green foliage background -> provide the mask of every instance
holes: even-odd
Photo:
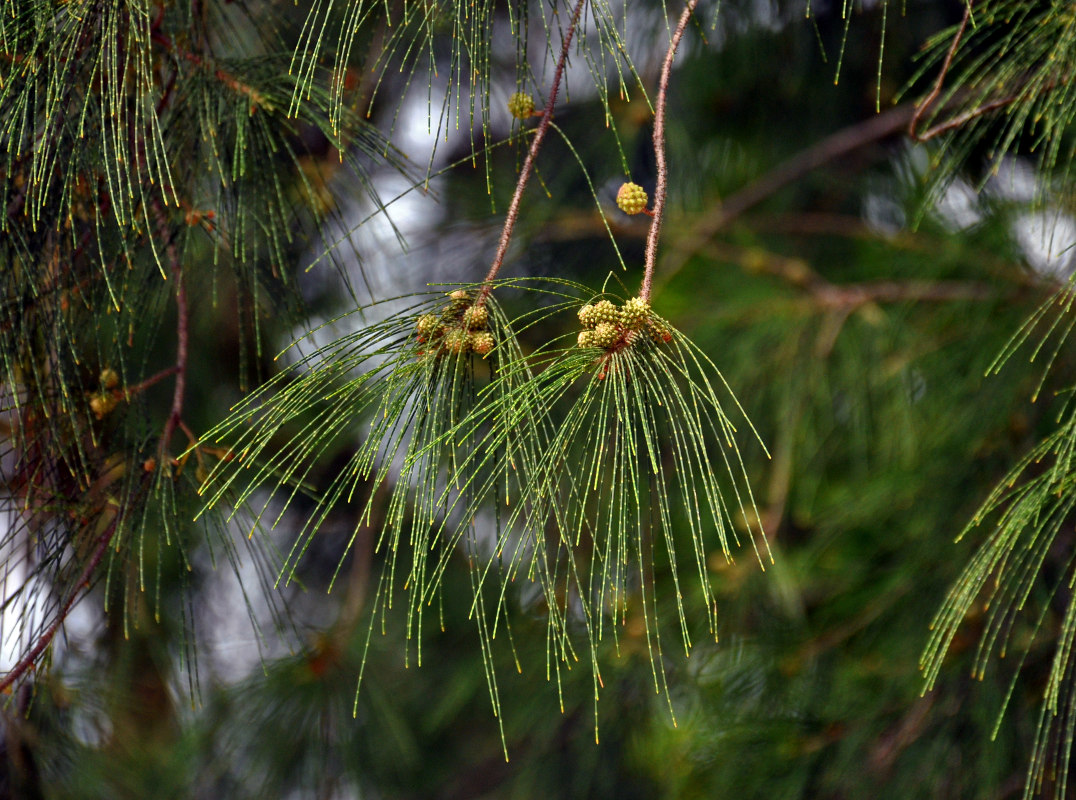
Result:
[[[917,145],[905,134],[912,101],[928,93],[966,9],[962,2],[823,4],[730,2],[702,8],[676,62],[668,119],[670,195],[652,305],[718,365],[773,457],[741,426],[739,443],[773,557],[762,570],[747,543],[754,510],[732,513],[744,544],[727,563],[714,530],[705,556],[719,639],[708,634],[708,600],[699,584],[675,585],[660,560],[652,578],[664,650],[655,658],[644,606],[627,600],[616,633],[593,646],[602,677],[598,700],[587,652],[573,668],[552,670],[547,620],[533,596],[510,593],[512,634],[488,643],[470,620],[474,591],[464,548],[451,549],[436,605],[422,616],[421,666],[405,603],[387,609],[373,594],[387,553],[374,547],[381,525],[414,526],[414,505],[393,508],[372,482],[330,507],[315,502],[361,446],[362,430],[315,451],[288,508],[259,488],[231,521],[196,492],[224,453],[158,437],[174,398],[164,379],[98,420],[89,410],[108,367],[130,388],[174,364],[176,315],[169,249],[175,248],[191,308],[183,422],[199,438],[251,390],[282,370],[273,355],[320,321],[376,325],[377,307],[341,318],[419,262],[421,284],[476,282],[485,273],[527,141],[499,109],[516,85],[544,94],[560,39],[548,5],[314,4],[309,19],[292,4],[67,2],[4,3],[3,178],[8,215],[3,232],[6,545],[5,639],[30,647],[56,616],[102,531],[118,530],[49,662],[16,685],[4,713],[4,796],[74,798],[258,797],[527,798],[550,797],[1001,798],[1036,790],[1064,797],[1068,760],[1052,758],[1069,715],[1067,662],[1054,660],[1069,628],[1072,531],[1067,451],[1076,356],[1067,340],[1069,243],[1026,233],[1031,217],[1070,219],[1069,96],[1064,83],[1076,22],[1061,3],[985,3],[922,130],[1020,89],[1036,104],[1027,118],[976,116],[973,125]],[[640,279],[646,224],[616,212],[611,197],[622,179],[653,182],[649,105],[665,45],[674,7],[628,5],[627,66],[617,38],[623,8],[595,4],[518,225],[507,277],[547,276],[630,296]],[[444,168],[428,186],[442,211],[411,226],[408,244],[360,237],[392,214],[398,185],[423,190],[428,153],[410,153],[398,98],[428,95]],[[1044,503],[1055,502],[1052,534],[1033,538],[1036,566],[1015,576],[1003,565],[975,573],[973,555],[990,542],[1009,501],[982,509],[995,488],[1048,475],[1047,494],[1009,524],[1037,532]],[[110,55],[36,77],[25,67],[28,47],[41,62],[109,33],[108,20],[128,21],[145,54],[107,78]],[[523,353],[579,330],[573,313],[537,314],[538,293],[498,293],[505,320],[533,315],[518,337]],[[802,170],[796,160],[902,102],[902,123]],[[291,579],[276,586],[279,567],[311,518],[321,521]],[[949,636],[923,661],[938,609],[950,609]],[[349,52],[340,52],[335,30],[352,13],[363,22]],[[677,591],[683,591],[691,655],[678,645]],[[1034,191],[1016,192],[1013,163],[1034,168]],[[459,117],[438,120],[442,80],[460,89],[443,106]],[[127,115],[140,137],[117,136],[108,121]],[[48,425],[26,426],[24,408],[51,410]],[[1035,33],[1013,43],[995,26],[1019,24]],[[692,551],[690,526],[676,518],[677,547]],[[174,53],[207,45],[213,64]],[[60,122],[34,139],[33,114]],[[1053,248],[1053,272],[1028,253]],[[303,420],[265,442],[281,448]],[[528,52],[509,24],[530,25]],[[46,35],[67,14],[69,39]],[[471,134],[454,135],[455,119],[475,120]],[[133,157],[107,166],[101,154],[120,150]],[[946,601],[962,573],[972,589]],[[997,646],[981,650],[981,635],[1001,631]],[[752,197],[772,174],[790,179]],[[167,103],[148,88],[172,84]],[[996,578],[1002,601],[985,603]],[[297,44],[318,55],[292,60]]]

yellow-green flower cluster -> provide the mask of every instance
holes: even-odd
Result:
[[[649,303],[640,297],[629,298],[619,309],[609,299],[583,305],[578,312],[578,319],[583,328],[577,339],[578,346],[600,348],[608,350],[623,344],[629,344],[631,332],[645,330],[654,342],[667,342],[671,340],[671,332],[651,311]]]
[[[521,92],[511,94],[508,100],[507,105],[509,111],[512,116],[518,119],[526,119],[534,115],[535,109],[535,104],[533,98],[529,94]]]
[[[416,324],[416,336],[419,342],[430,344],[424,353],[437,356],[447,353],[458,356],[473,352],[484,357],[492,351],[496,343],[494,335],[488,330],[489,311],[482,297],[475,302],[465,290],[456,290],[448,295],[449,301],[440,314],[427,314],[420,317]]]
[[[619,189],[616,198],[617,205],[623,212],[629,215],[636,215],[646,210],[648,201],[648,197],[646,192],[640,185],[630,182],[625,182]]]

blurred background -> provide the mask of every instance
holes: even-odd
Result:
[[[668,110],[669,197],[652,306],[694,340],[722,371],[773,455],[769,459],[744,430],[741,445],[775,561],[763,572],[748,547],[729,565],[714,541],[709,576],[718,598],[719,640],[706,636],[704,611],[696,604],[691,654],[668,646],[661,662],[670,692],[656,694],[643,629],[630,618],[602,653],[604,687],[596,704],[587,664],[549,680],[545,621],[535,614],[517,614],[510,647],[495,649],[504,739],[490,706],[480,642],[468,617],[471,589],[463,559],[446,573],[445,606],[424,635],[421,667],[399,616],[367,641],[369,602],[384,556],[362,532],[331,594],[325,591],[356,523],[358,506],[334,508],[288,589],[275,589],[274,547],[285,553],[312,507],[293,502],[261,550],[244,548],[242,523],[235,524],[235,562],[194,544],[188,570],[164,561],[159,620],[147,612],[135,623],[101,611],[104,586],[69,617],[49,673],[40,673],[5,710],[6,796],[65,798],[788,798],[1006,798],[1021,794],[1068,590],[1046,592],[1071,560],[1071,524],[1056,540],[1011,639],[1028,648],[1022,665],[1000,659],[972,678],[982,611],[965,621],[932,691],[925,693],[919,658],[946,592],[987,532],[976,527],[956,541],[992,488],[1055,422],[1062,390],[1073,383],[1076,354],[1064,346],[1032,403],[1044,370],[1029,346],[988,377],[988,367],[1021,325],[1071,274],[1076,224],[1064,185],[1016,153],[989,174],[974,151],[957,174],[938,173],[944,143],[909,141],[910,101],[926,92],[934,71],[913,82],[924,44],[964,16],[961,2],[859,3],[849,28],[840,2],[782,2],[726,0],[700,9],[677,58]],[[525,71],[517,67],[517,46],[493,47],[488,126],[470,125],[468,98],[441,117],[449,54],[439,74],[389,72],[370,97],[373,120],[429,181],[416,183],[369,160],[383,209],[357,194],[335,151],[311,131],[303,163],[333,223],[328,238],[297,236],[289,252],[303,310],[262,314],[263,346],[253,373],[265,377],[281,367],[271,357],[312,326],[323,343],[376,317],[339,316],[356,305],[421,290],[430,282],[479,280],[488,268],[526,144],[504,103],[517,87],[547,91],[552,62],[536,5]],[[618,212],[614,192],[628,178],[651,190],[655,174],[648,105],[640,90],[616,91],[618,68],[590,60],[574,55],[563,100],[526,196],[505,276],[548,275],[631,294],[641,278],[647,220]],[[204,432],[241,396],[242,326],[229,303],[205,304],[192,327],[187,423]],[[666,8],[614,8],[642,84],[652,96],[668,38]],[[355,445],[343,441],[318,478],[328,481]],[[669,577],[657,575],[657,597],[672,599]],[[522,336],[533,348],[555,323]],[[509,309],[525,310],[526,296],[500,298]],[[595,75],[610,86],[607,118]],[[624,270],[610,241],[603,214],[623,255]]]

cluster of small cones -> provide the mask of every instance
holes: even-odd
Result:
[[[489,312],[483,297],[475,302],[465,290],[457,290],[448,294],[449,302],[440,314],[427,314],[420,317],[416,325],[416,334],[418,341],[430,345],[423,353],[437,356],[447,354],[461,356],[471,351],[483,357],[492,351],[496,343],[493,334],[488,330]]]
[[[665,324],[651,312],[649,302],[639,297],[629,298],[619,309],[609,299],[583,305],[578,312],[578,318],[584,329],[578,335],[578,346],[585,348],[598,348],[613,350],[631,343],[635,332],[643,331],[655,342],[669,342],[672,338],[671,332]]]

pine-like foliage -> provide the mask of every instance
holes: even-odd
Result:
[[[1072,521],[1074,420],[1070,402],[1064,402],[1052,429],[1018,461],[983,503],[961,536],[974,535],[985,520],[995,520],[992,531],[966,566],[934,619],[931,637],[922,658],[928,687],[933,687],[960,625],[980,602],[985,619],[972,673],[983,676],[991,656],[1016,649],[1021,655],[1008,697],[1016,692],[1024,661],[1045,628],[1055,648],[1045,685],[1024,793],[1027,798],[1044,791],[1060,798],[1068,794],[1076,704],[1072,691],[1073,676],[1072,641],[1076,608],[1061,588],[1072,583],[1070,555],[1058,556],[1058,549],[1072,550],[1063,533]],[[1041,172],[1058,178],[1042,182],[1034,201],[1041,204],[1067,203],[1070,196],[1071,132],[1076,110],[1066,86],[1076,52],[1076,19],[1070,6],[1054,3],[968,2],[962,23],[936,37],[932,62],[938,71],[933,90],[920,105],[912,128],[923,140],[945,135],[950,176],[955,165],[978,159],[985,175],[996,174],[1004,160],[1018,153],[1032,153]],[[1057,361],[1072,329],[1072,279],[1056,288],[1003,349],[989,371],[996,373],[1031,342],[1031,361],[1046,355],[1046,374]],[[1044,590],[1066,606],[1055,626],[1046,605],[1029,621],[1030,631],[1020,624],[1033,596]],[[1008,698],[1000,711],[997,726],[1003,725]]]
[[[451,439],[462,433],[479,442],[467,470],[517,487],[492,551],[509,565],[501,571],[509,583],[523,575],[541,583],[556,655],[566,662],[573,652],[567,637],[574,616],[585,629],[592,654],[610,626],[630,613],[643,623],[654,667],[655,689],[667,691],[659,664],[662,659],[658,603],[651,590],[656,565],[671,572],[676,590],[672,599],[685,648],[690,648],[691,636],[680,583],[683,560],[692,562],[703,602],[696,610],[709,614],[709,633],[717,635],[715,602],[707,574],[707,561],[714,546],[729,560],[738,541],[732,521],[746,522],[752,546],[766,548],[761,532],[750,525],[758,517],[745,478],[734,427],[717,392],[728,387],[708,357],[665,321],[651,316],[648,326],[605,349],[570,334],[504,366],[505,376],[527,376],[508,391],[485,397],[483,408],[445,435]],[[501,477],[489,454],[507,452],[515,474]],[[690,531],[691,553],[678,552],[677,529]],[[743,413],[733,398],[726,396],[738,413]],[[672,498],[690,498],[690,502],[675,503]],[[594,297],[584,309],[603,301]],[[578,293],[584,287],[565,285]]]
[[[255,7],[201,4],[7,2],[0,14],[0,106],[6,212],[0,237],[4,296],[0,333],[7,441],[4,551],[11,553],[5,594],[17,614],[23,670],[41,656],[84,587],[108,575],[110,608],[137,626],[139,600],[147,593],[159,615],[162,572],[189,563],[188,547],[208,533],[229,553],[233,550],[218,520],[208,520],[203,534],[189,524],[200,479],[219,453],[201,448],[190,457],[176,458],[193,436],[185,410],[197,324],[215,304],[232,305],[246,344],[259,341],[258,327],[266,306],[294,314],[297,297],[291,272],[280,267],[296,258],[296,237],[317,233],[331,212],[305,169],[303,135],[338,149],[357,185],[371,191],[362,162],[364,155],[394,162],[389,146],[370,126],[350,117],[347,144],[332,132],[326,99],[310,92],[302,104],[291,108],[296,83],[283,79],[289,58],[271,21]],[[171,403],[147,400],[170,381]]]
[[[482,297],[480,286],[411,299],[402,309],[397,298],[385,322],[370,324],[305,356],[243,401],[230,418],[207,433],[206,440],[225,443],[231,456],[207,476],[209,507],[228,499],[237,509],[253,501],[253,494],[266,483],[302,492],[309,471],[350,437],[362,442],[317,499],[317,510],[304,525],[282,567],[281,576],[287,584],[330,511],[343,503],[361,503],[355,530],[338,555],[342,565],[360,528],[374,528],[375,549],[387,559],[374,602],[373,626],[379,604],[389,609],[400,593],[406,597],[407,629],[415,631],[421,664],[421,635],[424,613],[440,592],[441,575],[463,542],[473,565],[478,557],[471,521],[453,514],[456,493],[472,494],[477,478],[465,467],[473,441],[444,436],[471,413],[481,386],[508,393],[525,375],[489,381],[501,361],[520,357],[510,327],[495,299]],[[488,631],[484,613],[479,610],[479,631],[484,637]],[[287,500],[275,513],[274,526],[289,508]],[[489,674],[494,707],[497,703],[494,675]],[[360,309],[354,313],[378,313],[375,306]],[[491,338],[493,346],[488,350],[481,338]],[[268,502],[251,524],[257,526]]]
[[[1056,427],[1015,464],[985,501],[961,536],[974,536],[988,519],[994,528],[965,567],[934,620],[930,640],[922,658],[929,688],[937,681],[943,659],[965,618],[981,603],[985,620],[972,671],[984,675],[993,656],[1015,650],[1020,659],[1010,696],[1021,678],[1023,662],[1044,628],[1050,631],[1054,653],[1049,666],[1024,795],[1029,798],[1049,786],[1054,796],[1067,797],[1076,705],[1072,692],[1074,661],[1072,653],[1076,606],[1063,591],[1073,580],[1071,555],[1064,539],[1073,514],[1073,482],[1076,477],[1073,448],[1076,443],[1076,423],[1069,388],[1056,417]],[[995,374],[1043,324],[1047,331],[1030,359],[1047,347],[1053,351],[1046,368],[1054,363],[1071,330],[1072,289],[1065,285],[1032,316],[991,367]],[[1049,604],[1027,622],[1031,632],[1017,621],[1027,615],[1030,597],[1044,590],[1066,607],[1058,620],[1048,622]],[[997,725],[1002,725],[1006,706],[1002,706]]]
[[[927,70],[937,71],[932,92],[921,102],[913,132],[924,140],[948,134],[946,175],[953,175],[954,165],[981,156],[987,174],[1008,155],[1023,151],[1033,154],[1040,168],[1048,173],[1056,170],[1066,176],[1071,166],[1070,147],[1066,144],[1076,107],[1067,85],[1076,55],[1076,20],[1071,7],[1061,3],[992,2],[966,3],[964,18],[959,25],[939,33],[932,42],[925,62]]]
[[[1068,795],[1073,732],[1073,437],[1069,191],[1076,15],[1062,2],[704,3],[510,2],[506,5],[325,0],[0,0],[0,182],[2,189],[0,337],[3,637],[10,665],[0,784],[16,796],[686,796],[995,797],[1014,792]],[[975,553],[952,549],[952,532],[988,532]],[[998,677],[989,660],[1017,651],[1016,671]],[[230,663],[232,651],[256,650],[245,671]],[[416,210],[419,196],[441,200],[436,214]]]
[[[651,593],[657,563],[665,564],[674,577],[675,607],[685,648],[692,642],[679,581],[685,554],[677,551],[674,527],[686,524],[710,634],[717,635],[714,601],[707,573],[711,530],[724,557],[731,558],[733,516],[747,521],[752,547],[762,537],[731,422],[713,386],[728,388],[710,360],[684,336],[648,310],[654,253],[648,255],[643,294],[617,308],[607,300],[594,301],[595,316],[568,349],[543,346],[524,357],[513,332],[566,307],[563,296],[508,321],[493,298],[515,286],[495,283],[524,187],[551,119],[572,39],[586,3],[579,0],[565,29],[547,104],[529,147],[491,271],[482,285],[453,291],[439,304],[422,303],[322,348],[280,377],[281,391],[271,383],[204,440],[229,452],[208,505],[214,506],[245,468],[254,474],[238,495],[242,504],[266,478],[296,492],[310,468],[359,424],[367,427],[364,443],[317,501],[318,509],[291,550],[291,571],[331,509],[369,485],[367,499],[391,495],[373,549],[387,558],[374,604],[390,608],[399,587],[406,596],[408,632],[416,637],[419,655],[424,608],[435,601],[446,566],[463,541],[472,573],[473,615],[477,620],[494,711],[500,708],[490,648],[499,628],[511,626],[509,589],[528,591],[520,577],[538,585],[549,627],[548,670],[558,672],[579,658],[572,630],[581,626],[597,698],[601,680],[596,652],[611,619],[624,624],[631,605],[646,629],[655,688],[666,693],[657,599]],[[655,151],[664,164],[664,104],[672,58],[695,5],[684,11],[669,48],[656,105]],[[663,176],[658,183],[650,237],[656,242],[665,190]],[[472,353],[490,365],[486,387],[474,386]],[[370,525],[375,511],[368,500],[355,528]],[[287,444],[271,453],[267,449],[283,432]],[[717,473],[720,467],[733,481],[723,488]],[[491,531],[478,521],[492,517]]]

